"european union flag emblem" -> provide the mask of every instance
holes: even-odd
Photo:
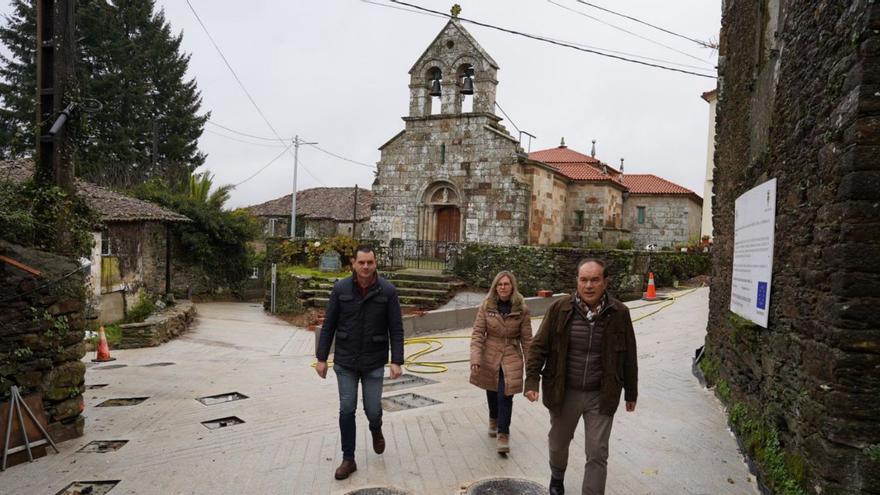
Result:
[[[767,292],[768,286],[768,282],[758,282],[757,295],[757,300],[756,305],[758,309],[766,310]]]

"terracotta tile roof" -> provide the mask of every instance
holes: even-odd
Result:
[[[75,185],[78,196],[84,198],[91,208],[97,212],[102,222],[128,222],[145,221],[168,222],[191,222],[189,218],[167,209],[154,203],[134,198],[91,183],[76,179]],[[12,161],[0,161],[0,179],[19,183],[32,179],[34,172],[34,165],[30,158]]]
[[[619,178],[620,172],[616,169],[591,156],[580,153],[565,146],[558,147],[529,153],[530,159],[545,163],[558,170],[561,174],[570,179],[584,181],[610,181],[621,184]]]
[[[650,174],[625,174],[622,178],[623,183],[627,186],[631,195],[693,195],[702,204],[702,200],[697,194],[690,190],[660,177]]]
[[[353,211],[354,193],[354,187],[321,187],[297,191],[297,215],[309,219],[326,219],[343,222],[351,220]],[[245,208],[249,212],[256,216],[290,216],[291,206],[291,194],[279,198]],[[368,220],[371,214],[372,192],[368,189],[358,188],[358,194],[357,221]]]

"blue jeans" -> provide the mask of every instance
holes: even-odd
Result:
[[[364,411],[369,421],[369,427],[371,431],[380,431],[382,426],[382,416],[381,399],[384,371],[384,366],[368,371],[359,371],[334,364],[333,368],[336,374],[340,401],[340,408],[339,421],[343,458],[348,459],[354,459],[354,455],[356,443],[356,428],[355,413],[357,405],[358,381],[362,383],[363,407]]]
[[[497,419],[497,431],[501,434],[509,434],[509,429],[511,421],[512,413],[513,395],[505,395],[504,376],[503,369],[499,368],[499,382],[497,388],[497,392],[486,390],[490,419]]]

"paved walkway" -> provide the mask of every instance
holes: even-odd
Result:
[[[388,450],[381,457],[367,451],[368,431],[359,412],[358,470],[348,481],[334,481],[333,472],[340,460],[335,379],[319,380],[311,367],[314,335],[264,314],[257,304],[212,303],[200,305],[196,327],[179,339],[156,348],[112,352],[124,368],[89,367],[86,384],[108,384],[86,392],[86,428],[84,437],[60,444],[60,452],[0,473],[0,493],[53,494],[75,480],[121,480],[111,494],[215,494],[250,493],[341,494],[360,487],[395,486],[417,494],[459,494],[462,487],[482,478],[504,476],[527,478],[545,484],[549,476],[546,448],[548,413],[541,405],[516,397],[511,437],[512,454],[505,458],[497,455],[485,431],[487,411],[483,392],[467,384],[467,363],[451,365],[449,372],[426,376],[438,383],[385,392],[385,397],[413,391],[443,403],[384,415]],[[754,494],[758,492],[727,428],[718,401],[690,375],[690,358],[705,334],[708,289],[701,289],[635,325],[640,355],[640,397],[637,413],[618,412],[612,433],[608,494]],[[575,437],[566,485],[568,493],[579,493],[583,461],[583,433],[579,430]],[[443,341],[446,347],[424,359],[447,360],[466,358],[467,339]],[[93,440],[129,440],[118,452],[82,453],[76,451]],[[235,391],[250,398],[207,407],[194,398]],[[240,417],[246,423],[210,431],[200,422],[230,416]],[[150,397],[139,405],[124,407],[94,407],[108,398]],[[658,307],[633,310],[636,317]],[[465,328],[446,335],[467,335]],[[171,362],[171,366],[145,366]]]

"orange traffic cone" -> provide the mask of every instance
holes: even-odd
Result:
[[[652,301],[657,300],[657,297],[653,273],[649,271],[648,278],[648,283],[647,292],[643,298],[645,300]]]
[[[103,326],[99,326],[99,342],[97,348],[96,354],[96,358],[91,361],[96,362],[104,362],[116,360],[110,356],[109,347],[106,337],[105,331]]]

